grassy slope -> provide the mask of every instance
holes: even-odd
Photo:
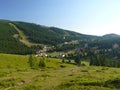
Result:
[[[114,81],[109,84],[109,82],[107,81],[113,80],[120,77],[120,69],[118,68],[99,67],[95,67],[85,66],[78,67],[74,65],[70,64],[62,64],[60,59],[49,59],[51,58],[46,59],[46,61],[47,67],[43,69],[33,70],[30,69],[28,63],[28,56],[23,56],[4,54],[0,54],[0,89],[3,90],[3,89],[10,90],[98,90],[119,90],[120,88],[120,79],[117,79],[119,81]],[[59,66],[64,66],[63,68]],[[116,86],[117,84],[119,87],[119,88]]]

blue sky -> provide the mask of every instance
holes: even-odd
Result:
[[[109,33],[113,33],[120,34],[120,0],[0,0],[0,18],[2,19],[6,19],[20,21],[25,21],[39,24],[49,26],[54,26],[69,30],[70,30],[86,34],[97,35],[103,35]]]

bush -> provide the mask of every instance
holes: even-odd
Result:
[[[86,66],[86,64],[82,63],[81,66]]]
[[[90,72],[87,70],[81,70],[81,72]]]
[[[106,81],[104,86],[106,87],[115,88],[120,88],[120,79],[118,78],[115,79]]]
[[[79,67],[81,64],[80,56],[78,54],[75,59],[75,62]]]
[[[65,68],[67,66],[63,65],[60,65],[61,68]]]
[[[45,60],[46,59],[40,59],[39,64],[40,69],[41,68],[46,67]]]
[[[32,55],[30,55],[29,60],[28,62],[31,68],[32,69],[36,69],[37,67],[37,59]]]

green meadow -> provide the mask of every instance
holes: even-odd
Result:
[[[85,64],[85,66],[79,66],[81,67],[76,66],[74,62],[70,63],[72,64],[67,63],[67,59],[65,63],[64,62],[63,64],[61,59],[51,58],[45,58],[46,67],[43,68],[31,69],[28,62],[29,56],[16,55],[6,54],[0,54],[0,90],[120,90],[120,68],[103,67],[99,66],[89,66],[89,63],[84,61],[81,62]],[[38,61],[43,58],[37,58],[37,62]]]

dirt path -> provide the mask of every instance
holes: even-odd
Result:
[[[63,83],[70,80],[74,78],[75,75],[79,72],[80,72],[79,68],[77,67],[74,67],[70,68],[65,68],[60,70],[56,70],[48,74],[52,75],[49,79],[49,77],[45,79],[43,84],[42,87],[43,87],[42,90],[51,90],[55,88],[62,83]],[[45,88],[45,86],[47,82],[47,86]]]
[[[70,80],[74,78],[74,74],[76,74],[80,71],[78,67],[66,67],[68,68],[63,68],[55,70],[48,70],[42,71],[38,71],[34,73],[34,72],[30,75],[28,76],[28,74],[24,74],[24,77],[28,78],[29,77],[29,79],[25,80],[23,81],[25,82],[18,82],[14,85],[16,86],[6,88],[3,90],[10,90],[16,88],[27,86],[32,85],[36,85],[36,83],[39,83],[40,87],[41,85],[41,90],[51,90],[55,88],[59,85],[65,81]]]

